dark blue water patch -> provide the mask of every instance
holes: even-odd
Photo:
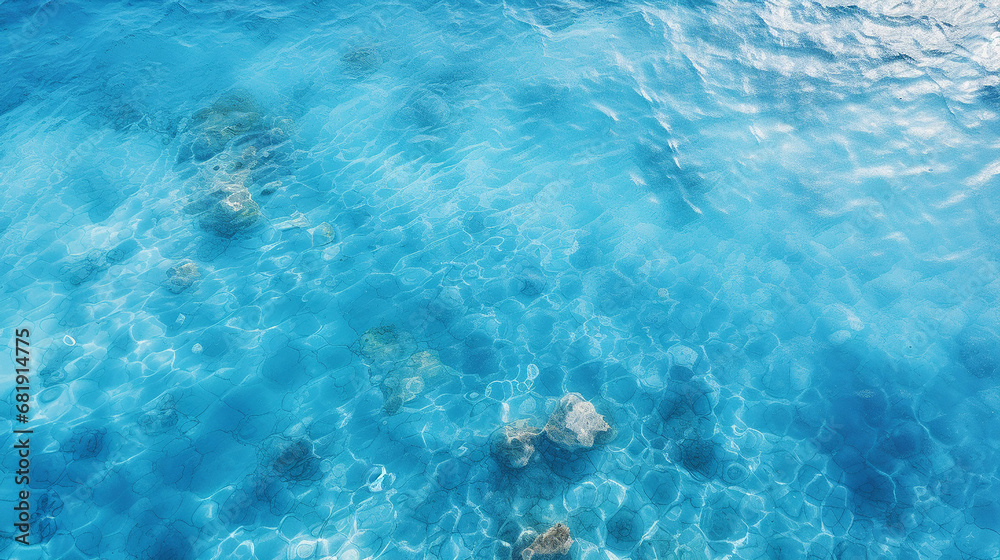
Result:
[[[561,357],[563,366],[569,369],[574,369],[595,362],[596,356],[600,355],[596,352],[599,347],[599,343],[593,338],[589,336],[582,336],[577,338],[565,346],[564,352]],[[596,366],[600,369],[600,363]]]
[[[751,472],[747,465],[743,463],[741,458],[737,458],[724,465],[722,469],[721,476],[722,481],[732,486],[740,486],[750,478]]]
[[[362,201],[356,203],[346,208],[336,216],[334,224],[342,230],[345,236],[352,234],[361,235],[369,233],[372,227],[377,210],[368,204]]]
[[[449,494],[446,490],[433,490],[413,509],[413,517],[420,522],[428,524],[439,524],[451,507],[452,503]]]
[[[360,80],[368,77],[375,73],[382,65],[384,61],[382,54],[377,46],[359,44],[348,48],[343,54],[340,59],[340,69],[343,74],[349,77]]]
[[[981,529],[996,531],[1000,531],[1000,504],[995,500],[993,492],[997,490],[996,485],[993,484],[988,487],[980,489],[976,496],[971,500],[971,507],[967,510],[974,524]]]
[[[109,443],[108,431],[106,427],[94,426],[77,426],[72,434],[60,447],[61,451],[71,456],[73,460],[100,459],[107,456]]]
[[[887,521],[891,513],[898,508],[912,507],[914,502],[912,490],[901,486],[897,486],[896,481],[877,469],[863,458],[851,452],[844,452],[835,456],[835,461],[845,470],[838,480],[851,491],[853,508],[856,514]]]
[[[864,544],[847,540],[841,540],[836,543],[833,552],[833,558],[838,560],[861,559],[867,559],[871,557],[868,552],[868,547]]]
[[[620,509],[607,519],[605,526],[608,537],[606,543],[613,549],[621,551],[627,551],[634,547],[645,533],[647,528],[643,526],[642,520],[638,512],[624,504]]]
[[[587,395],[597,394],[603,384],[605,378],[604,373],[604,367],[602,363],[598,361],[591,361],[570,369],[569,368],[567,376],[570,381],[567,388],[570,392],[578,392]]]
[[[44,517],[57,517],[62,511],[64,506],[64,502],[54,488],[35,493],[34,511],[37,516]]]
[[[474,376],[481,377],[488,377],[498,372],[500,367],[499,358],[496,351],[491,348],[473,348],[466,351],[462,367],[463,373]]]
[[[59,524],[56,518],[36,515],[30,522],[30,524],[31,544],[43,544],[49,542],[59,529]]]
[[[557,290],[560,295],[569,300],[575,299],[581,295],[583,291],[583,282],[579,275],[572,274],[563,274],[558,282]]]
[[[116,513],[124,513],[136,504],[140,499],[133,489],[137,481],[135,475],[125,466],[117,466],[101,478],[93,488],[93,503],[100,508],[105,508]]]
[[[885,453],[887,458],[876,458],[875,463],[890,465],[893,460],[912,460],[929,455],[933,451],[930,447],[930,440],[926,430],[922,425],[915,421],[910,420],[901,422],[886,432],[876,448],[878,452]]]
[[[220,505],[218,512],[218,519],[225,525],[233,529],[240,527],[253,527],[259,518],[261,509],[259,501],[250,488],[241,486],[233,490]]]
[[[743,350],[749,358],[759,360],[764,358],[771,354],[780,344],[780,340],[772,333],[765,333],[749,340]]]
[[[842,484],[850,493],[850,508],[856,515],[873,520],[900,531],[909,531],[903,520],[916,505],[916,488],[929,484],[932,468],[929,456],[939,451],[932,448],[930,435],[925,427],[917,421],[913,413],[913,403],[901,397],[890,397],[888,391],[895,393],[891,379],[902,374],[887,358],[881,357],[879,351],[871,351],[864,365],[858,360],[856,369],[846,375],[838,368],[836,378],[828,379],[824,392],[830,400],[830,417],[826,422],[831,431],[820,440],[820,447],[832,457],[829,476]],[[864,347],[855,347],[854,351],[859,353]],[[873,365],[880,369],[876,372],[871,369]]]
[[[996,85],[988,85],[983,87],[979,90],[978,95],[979,99],[982,103],[996,107],[1000,107],[1000,86]]]
[[[554,477],[570,482],[581,480],[587,476],[592,475],[598,472],[592,455],[598,455],[603,452],[599,449],[595,449],[572,451],[568,451],[554,444],[546,438],[540,438],[536,444],[537,453]]]
[[[29,99],[32,89],[29,85],[23,78],[9,77],[8,85],[3,93],[0,93],[0,117],[20,106]]]
[[[362,447],[366,447],[379,437],[381,433],[380,427],[382,417],[383,397],[372,389],[360,394],[355,403],[355,407],[346,427],[351,439],[364,444]]]
[[[165,398],[158,401],[153,409],[146,412],[140,415],[137,422],[143,433],[148,436],[155,436],[167,433],[171,431],[178,424],[180,416],[176,410],[173,399]]]
[[[995,330],[974,324],[962,329],[957,338],[958,353],[961,363],[972,376],[981,380],[992,380],[1000,376],[1000,337]]]
[[[538,267],[529,263],[517,263],[513,269],[515,273],[512,284],[512,288],[516,291],[516,296],[528,301],[532,300],[544,294],[548,291],[549,283],[545,273]]]
[[[140,251],[141,247],[135,239],[129,238],[107,250],[93,249],[84,257],[62,267],[59,272],[59,278],[66,283],[68,287],[73,288],[94,282],[103,277],[109,267],[126,262]]]
[[[450,492],[457,490],[470,482],[470,472],[472,469],[472,465],[467,459],[452,457],[446,453],[439,453],[436,457],[432,457],[432,463],[437,463],[433,468],[433,477],[434,481],[438,487]]]
[[[192,527],[179,522],[166,522],[153,512],[149,511],[139,515],[136,520],[136,524],[129,534],[126,543],[127,551],[137,559],[146,560],[191,560],[196,556],[191,544],[197,539],[197,531]]]
[[[959,467],[953,467],[943,471],[932,478],[931,486],[934,490],[935,495],[945,503],[956,508],[963,508],[969,503],[977,488],[983,485],[979,475],[971,474]]]
[[[700,319],[705,310],[705,305],[687,301],[683,301],[674,305],[670,310],[670,322],[668,325],[669,330],[659,335],[658,342],[666,346],[677,339],[686,340],[690,340],[697,335],[700,327]]]
[[[646,275],[642,269],[649,262],[645,257],[634,254],[629,254],[619,258],[614,263],[614,269],[627,278],[638,279],[643,279]]]
[[[255,472],[247,480],[248,487],[257,503],[258,507],[262,507],[262,513],[261,524],[277,523],[295,507],[296,499],[285,484],[276,476],[270,473]]]
[[[727,302],[721,301],[713,301],[699,323],[699,334],[702,339],[706,339],[726,328],[732,320],[733,309]]]
[[[481,211],[471,211],[463,214],[460,220],[462,229],[471,235],[477,235],[486,232],[489,225],[489,214]]]
[[[130,183],[114,182],[110,181],[104,177],[97,177],[92,179],[84,178],[73,182],[74,195],[78,196],[86,209],[88,216],[93,223],[98,223],[106,220],[125,202],[139,190],[139,186]]]
[[[277,438],[266,443],[262,451],[263,455],[259,469],[265,472],[272,473],[282,480],[288,483],[303,483],[308,484],[318,481],[321,477],[321,458],[314,452],[312,443],[304,438],[289,439]]]
[[[578,270],[584,270],[599,266],[604,263],[604,252],[601,248],[603,244],[595,235],[586,235],[577,240],[577,249],[569,255],[569,261],[572,266]]]
[[[242,388],[237,387],[222,397],[221,402],[222,406],[215,406],[206,411],[200,416],[199,420],[222,432],[235,434],[239,433],[241,424],[249,417],[260,414],[264,414],[267,409],[263,400],[259,399],[248,399],[249,394],[259,389],[255,387]]]
[[[495,540],[489,554],[488,558],[497,560],[518,559],[521,551],[529,545],[519,542],[521,534],[524,532],[525,527],[516,519],[510,516],[509,514],[496,521]]]
[[[720,492],[710,496],[701,512],[699,525],[706,538],[711,541],[738,541],[747,535],[748,527],[741,511],[741,504],[726,492]]]
[[[646,496],[650,502],[662,506],[666,506],[671,504],[679,497],[680,477],[677,471],[671,467],[661,467],[661,468],[650,470],[641,476],[640,481],[642,491]]]
[[[452,108],[448,100],[432,88],[414,90],[404,102],[393,118],[393,124],[399,128],[412,128],[419,131],[434,132],[448,125],[452,118]]]
[[[703,207],[702,196],[710,187],[692,172],[680,166],[677,161],[678,155],[675,149],[668,144],[661,145],[650,142],[639,142],[634,148],[635,160],[646,180],[646,189],[660,201],[664,214],[665,223],[672,226],[681,227],[699,220],[703,214],[695,209]]]
[[[57,492],[53,489],[33,492],[31,497],[34,505],[31,522],[30,537],[32,544],[48,542],[56,533],[59,529],[58,519],[64,508],[64,503]]]
[[[655,301],[648,301],[642,303],[638,310],[637,319],[637,326],[639,329],[648,330],[649,336],[656,338],[669,327],[672,314],[672,306],[669,302]]]
[[[99,557],[103,538],[102,530],[98,526],[90,525],[78,531],[74,531],[75,545],[82,553],[88,557]]]
[[[523,10],[522,15],[528,23],[546,28],[552,32],[563,31],[575,23],[578,17],[578,11],[582,13],[582,8],[573,5],[543,0],[520,0],[511,4]]]
[[[634,302],[639,295],[639,288],[631,281],[616,271],[603,271],[587,278],[593,287],[593,299],[599,311],[609,316],[616,316],[634,308]]]
[[[555,123],[566,122],[575,120],[573,109],[577,107],[580,100],[569,86],[551,81],[540,81],[521,85],[511,93],[516,110],[524,116],[517,119],[523,129],[534,136],[540,132],[540,128]]]
[[[181,437],[169,441],[164,447],[160,455],[153,460],[154,470],[160,478],[163,483],[177,489],[186,490],[190,488],[194,474],[201,464],[203,456],[203,452],[197,448],[187,438]]]
[[[663,423],[662,427],[663,435],[669,438],[680,438],[690,435],[700,435],[709,436],[714,430],[714,426],[717,421],[713,412],[714,391],[700,378],[694,378],[686,382],[677,382],[669,384],[660,397],[657,411]]]
[[[868,283],[889,272],[894,266],[890,263],[900,262],[905,256],[906,248],[895,239],[885,239],[874,241],[868,241],[866,245],[866,251],[855,254],[852,263],[851,271],[860,282]],[[899,294],[888,287],[884,290],[876,283],[865,286],[869,288],[867,296],[874,304],[887,307],[893,303]]]
[[[414,322],[419,324],[426,337],[444,331],[452,327],[468,313],[468,306],[466,302],[472,300],[472,295],[468,290],[464,291],[457,286],[446,286],[438,288],[425,290],[422,295],[418,310],[413,314]],[[470,341],[466,340],[467,346]]]
[[[723,447],[712,439],[703,439],[699,437],[689,437],[675,444],[671,454],[671,458],[686,469],[695,479],[708,480],[714,479],[722,474],[724,465],[733,459],[732,454],[725,451]]]
[[[290,346],[283,346],[265,360],[261,367],[261,375],[266,379],[284,386],[293,386],[302,383],[308,377],[302,354],[299,350]]]
[[[526,312],[523,323],[528,334],[528,350],[534,354],[538,354],[551,344],[555,326],[558,320],[558,316],[554,311],[539,309],[530,309]]]
[[[818,438],[826,425],[826,420],[829,416],[828,403],[819,390],[814,387],[806,390],[797,397],[792,409],[792,417],[787,432],[789,436],[804,439]]]
[[[767,548],[767,557],[776,560],[796,560],[802,558],[805,554],[805,547],[803,543],[790,536],[781,536],[769,540]]]
[[[652,408],[652,398],[644,399],[636,398],[639,388],[638,383],[632,374],[623,366],[619,364],[614,364],[604,367],[606,380],[601,387],[601,395],[613,402],[623,406],[634,403],[637,409],[645,404]],[[642,411],[638,411],[641,416]]]
[[[148,90],[143,89],[149,80],[132,76],[126,77],[124,72],[112,75],[92,92],[84,96],[91,112],[84,121],[96,128],[108,128],[119,133],[126,132],[133,128],[140,130],[153,132],[162,135],[165,144],[177,134],[180,117],[163,112],[152,105]]]
[[[198,335],[197,339],[202,348],[200,353],[205,357],[211,359],[217,359],[226,355],[230,350],[237,335],[236,330],[223,327],[210,327],[205,329]]]

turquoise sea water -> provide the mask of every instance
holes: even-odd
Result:
[[[14,543],[15,399],[12,350],[2,367],[0,557],[16,559],[520,559],[527,534],[562,522],[572,531],[572,559],[1000,559],[1000,280],[1000,6],[988,1],[780,0],[310,2],[0,0],[0,327],[11,350],[16,327],[32,330],[31,547]],[[567,451],[540,434],[525,467],[513,468],[497,450],[497,436],[512,422],[542,428],[565,394],[580,393],[612,427],[589,449]]]

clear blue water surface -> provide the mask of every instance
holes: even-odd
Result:
[[[857,0],[467,1],[359,2],[355,1],[0,1],[0,325],[8,342],[17,326],[31,326],[33,349],[32,547],[13,544],[13,412],[1,414],[0,557],[19,559],[520,559],[518,535],[563,522],[571,529],[573,559],[994,559],[1000,557],[1000,323],[998,317],[1000,206],[1000,9],[994,2]],[[590,451],[566,452],[541,439],[528,466],[513,470],[490,451],[493,434],[519,419],[539,427],[569,391],[592,401],[614,430]],[[12,367],[4,366],[4,410],[14,405]]]

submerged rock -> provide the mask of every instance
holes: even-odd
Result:
[[[535,451],[535,440],[541,433],[541,429],[528,425],[526,421],[522,420],[505,426],[495,434],[491,443],[491,451],[500,462],[516,469],[526,467]]]
[[[224,95],[207,108],[201,110],[194,114],[191,121],[196,136],[191,144],[191,154],[196,161],[206,161],[224,150],[231,140],[253,130],[261,124],[262,112],[252,96],[248,92],[236,91]]]
[[[371,328],[359,338],[360,353],[369,364],[371,381],[381,390],[384,400],[383,410],[391,415],[399,411],[403,404],[423,389],[423,379],[408,379],[398,373],[404,361],[416,351],[416,340],[407,332],[397,330],[392,324]]]
[[[231,238],[256,226],[261,216],[259,205],[252,199],[249,191],[241,185],[231,184],[222,186],[201,200],[204,209],[199,220],[200,227],[220,237]]]
[[[973,325],[964,329],[958,336],[959,353],[962,363],[969,372],[974,376],[981,379],[988,379],[996,377],[1000,374],[1000,335],[988,329],[977,325]]]
[[[379,51],[375,47],[367,46],[350,50],[342,56],[341,61],[343,72],[347,75],[356,78],[363,78],[368,76],[375,72],[383,63],[383,59]]]
[[[270,450],[271,457],[268,466],[271,471],[281,479],[287,482],[315,481],[321,477],[320,467],[321,463],[320,458],[313,453],[312,445],[306,440],[301,438],[291,441],[283,441]]]
[[[107,428],[77,427],[74,431],[72,437],[61,446],[61,450],[71,455],[74,460],[90,459],[97,457],[104,451],[107,445]]]
[[[178,424],[179,420],[179,416],[174,406],[174,402],[172,398],[168,396],[162,400],[156,408],[147,412],[138,418],[138,423],[141,429],[146,435],[152,436],[165,433]]]
[[[287,165],[292,158],[288,136],[281,127],[272,125],[287,126],[286,119],[269,118],[265,124],[253,99],[243,94],[231,94],[222,98],[209,108],[198,112],[192,119],[193,134],[201,135],[192,144],[193,158],[199,162],[209,161],[200,167],[200,176],[192,201],[183,208],[186,213],[197,215],[201,228],[220,237],[231,238],[249,231],[261,223],[261,209],[254,197],[263,198],[281,188],[290,172]],[[278,228],[309,227],[301,214],[296,213],[290,221],[278,224]]]
[[[173,293],[178,294],[191,287],[200,275],[196,264],[188,259],[167,270],[166,275],[167,275],[166,288]]]
[[[545,432],[549,439],[559,446],[569,450],[587,449],[593,447],[597,436],[610,431],[610,426],[596,410],[593,404],[585,400],[577,393],[569,393],[562,398],[555,411],[551,414],[545,427]]]
[[[339,237],[337,230],[327,222],[324,222],[309,230],[314,247],[323,247],[337,241]]]
[[[250,92],[238,89],[222,95],[210,106],[195,113],[192,119],[196,124],[209,123],[217,123],[221,121],[226,121],[230,122],[242,116],[260,115],[260,109]]]
[[[573,541],[570,530],[567,526],[561,523],[557,523],[544,533],[536,537],[530,546],[521,551],[521,560],[530,560],[535,557],[540,557],[539,560],[564,555],[568,553]]]
[[[369,362],[371,381],[380,388],[385,400],[384,410],[393,415],[404,403],[416,398],[426,389],[438,386],[457,376],[457,372],[452,368],[442,363],[437,352],[431,350],[417,351],[416,340],[409,332],[397,330],[392,324],[369,329],[359,339],[360,353]]]
[[[534,298],[541,295],[545,292],[547,285],[546,280],[542,272],[536,268],[532,267],[527,267],[517,275],[518,290],[520,294],[529,298]]]
[[[280,231],[309,228],[310,224],[306,216],[299,212],[293,212],[292,216],[288,219],[275,224],[274,228]]]
[[[202,229],[221,237],[231,238],[248,231],[257,226],[262,216],[259,206],[252,197],[248,188],[249,178],[249,170],[243,167],[232,169],[218,169],[206,173],[201,181],[204,194],[184,207],[185,213],[196,215]],[[245,158],[253,155],[244,154]]]
[[[412,355],[416,348],[416,342],[412,335],[404,331],[398,331],[392,324],[373,328],[365,332],[360,339],[360,349],[362,355],[372,361],[374,365],[383,365],[387,362],[402,360]]]
[[[451,108],[446,100],[440,95],[428,89],[420,89],[412,93],[403,106],[396,114],[393,121],[395,127],[402,129],[412,128],[427,134],[445,127],[451,119],[452,113]],[[420,135],[421,140],[430,140],[433,136],[426,136]]]
[[[454,369],[447,366],[442,363],[436,351],[429,350],[425,351],[416,352],[409,357],[403,365],[402,374],[408,377],[417,377],[432,382],[438,382],[455,373]]]
[[[386,401],[385,411],[393,415],[405,403],[416,398],[426,389],[431,388],[446,381],[456,374],[455,370],[443,364],[440,360],[437,353],[433,351],[421,351],[413,354],[404,361],[386,364],[391,371],[381,382],[381,388]]]
[[[451,110],[448,104],[441,96],[429,91],[425,91],[414,95],[411,99],[408,107],[411,115],[416,125],[422,128],[433,128],[443,126],[451,118]]]

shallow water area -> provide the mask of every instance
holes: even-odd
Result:
[[[0,461],[0,557],[22,559],[293,559],[440,558],[513,559],[988,559],[1000,557],[1000,325],[998,313],[1000,10],[988,3],[854,1],[476,2],[192,1],[0,2],[0,244],[3,332],[31,328],[31,546],[13,541],[16,454]],[[13,448],[14,412],[0,415],[0,446]],[[15,390],[7,372],[3,406],[14,411]]]

